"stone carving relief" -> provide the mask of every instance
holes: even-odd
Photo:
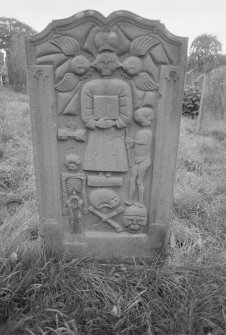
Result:
[[[80,157],[76,154],[70,154],[66,155],[64,162],[65,165],[69,171],[75,171],[77,170],[79,165],[80,165],[81,161]]]
[[[123,227],[118,223],[111,218],[115,217],[119,214],[124,212],[124,208],[123,206],[119,206],[120,202],[120,200],[118,194],[114,191],[112,189],[100,188],[101,189],[97,189],[90,192],[89,201],[91,205],[89,207],[89,211],[100,218],[104,223],[106,223],[115,229],[116,232],[120,232],[123,231]]]
[[[82,222],[83,215],[99,218],[101,223],[106,223],[106,228],[118,232],[138,233],[143,232],[148,220],[147,198],[148,184],[146,187],[145,179],[152,162],[151,156],[153,133],[151,129],[159,93],[159,78],[160,66],[164,64],[170,64],[172,60],[160,41],[151,35],[136,35],[130,38],[123,28],[116,25],[109,27],[94,26],[81,39],[64,34],[56,36],[50,40],[50,49],[55,47],[55,53],[42,55],[36,60],[38,64],[53,62],[55,74],[55,90],[57,98],[58,115],[61,119],[70,116],[74,121],[65,125],[59,123],[57,131],[58,143],[74,141],[74,147],[81,143],[81,150],[68,154],[62,149],[63,162],[66,169],[72,173],[62,173],[63,191],[63,213],[68,216],[70,231],[76,233],[83,231]],[[89,201],[87,206],[86,194]]]
[[[64,215],[68,215],[69,217],[68,221],[70,233],[81,233],[82,231],[81,222],[83,214],[87,214],[88,209],[87,204],[85,185],[86,177],[83,173],[70,174],[68,173],[62,173],[63,197],[63,211]],[[74,170],[74,164],[70,163],[69,170]]]
[[[88,10],[62,20],[54,20],[43,32],[27,38],[26,45],[31,117],[38,199],[40,206],[40,231],[46,244],[63,252],[77,257],[90,256],[96,258],[127,257],[149,257],[161,252],[166,244],[167,228],[170,218],[181,110],[184,75],[186,65],[187,39],[169,33],[160,21],[146,19],[125,11],[116,12],[106,17],[95,11]]]
[[[149,126],[151,126],[151,121],[154,115],[152,109],[147,107],[143,107],[135,111],[134,118],[142,127],[136,132],[134,140],[129,138],[127,140],[128,145],[134,146],[134,157],[135,155],[134,165],[132,169],[132,173],[130,181],[129,194],[129,199],[125,203],[129,205],[133,205],[133,198],[136,188],[138,193],[138,204],[140,207],[144,206],[144,180],[145,174],[147,170],[151,164],[151,160],[150,153],[152,141],[152,132]]]

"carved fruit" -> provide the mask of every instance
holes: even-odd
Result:
[[[122,65],[123,69],[129,74],[131,75],[135,75],[141,71],[143,66],[143,63],[141,59],[137,57],[133,56],[134,57],[130,57],[123,62]]]
[[[80,55],[73,58],[71,62],[70,68],[72,72],[80,75],[85,73],[89,70],[90,66],[90,62],[84,56]]]

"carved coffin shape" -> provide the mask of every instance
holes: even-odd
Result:
[[[182,100],[187,40],[170,34],[160,22],[145,19],[125,11],[116,12],[105,18],[99,12],[85,11],[67,19],[54,21],[41,33],[27,39],[26,43],[35,165],[40,211],[40,223],[42,236],[49,247],[60,248],[77,256],[88,255],[96,257],[144,256],[151,257],[164,247],[170,215]]]

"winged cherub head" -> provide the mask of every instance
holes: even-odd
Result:
[[[139,58],[135,56],[132,56],[128,58],[122,63],[122,67],[124,71],[130,75],[135,75],[141,71],[143,67],[143,63],[142,59]]]
[[[75,73],[79,75],[86,73],[90,68],[91,65],[88,59],[81,55],[78,55],[71,60],[70,69],[72,73]]]

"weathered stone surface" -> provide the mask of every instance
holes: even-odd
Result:
[[[187,40],[169,33],[159,21],[147,20],[126,11],[115,12],[106,18],[94,11],[86,11],[64,20],[55,21],[42,32],[26,41],[30,99],[37,184],[40,208],[41,233],[47,243],[55,248],[63,249],[77,256],[90,255],[95,257],[144,256],[151,257],[162,249],[166,243],[167,229],[170,217],[181,110],[186,56]]]

